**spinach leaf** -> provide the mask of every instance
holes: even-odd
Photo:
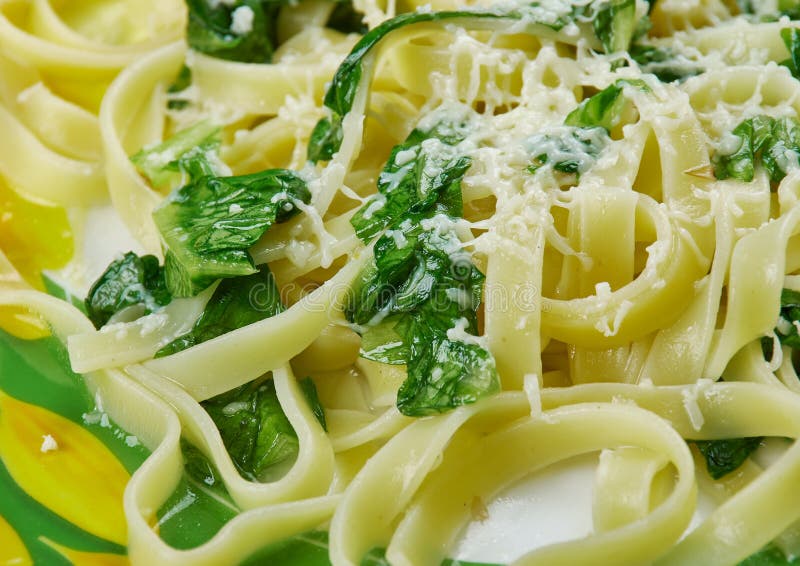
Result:
[[[528,138],[525,142],[527,149],[534,156],[528,171],[533,173],[545,165],[549,165],[555,170],[563,173],[580,175],[586,172],[594,163],[597,157],[610,141],[606,130],[601,127],[583,127],[579,128],[567,126],[542,134],[537,134]]]
[[[692,76],[702,74],[705,70],[695,62],[667,47],[659,47],[648,45],[637,44],[631,46],[629,51],[631,58],[635,60],[643,73],[652,73],[661,81],[666,83],[681,82]]]
[[[461,215],[460,184],[472,160],[457,149],[457,144],[463,140],[469,127],[468,113],[462,112],[457,120],[448,119],[439,121],[430,128],[413,130],[404,143],[398,145],[393,148],[386,166],[382,170],[377,183],[378,193],[369,199],[350,220],[358,237],[367,243],[389,225],[406,215],[429,209],[440,203],[441,211]],[[443,195],[452,195],[453,198],[442,199]],[[403,238],[401,229],[397,237]]]
[[[636,13],[636,0],[610,0],[606,3],[601,4],[593,20],[593,26],[596,36],[601,42],[606,53],[614,53],[628,50],[629,46],[637,26]]]
[[[464,11],[418,12],[405,13],[385,21],[365,34],[338,68],[325,95],[324,102],[331,115],[320,120],[313,131],[307,150],[307,159],[312,162],[329,160],[340,148],[342,137],[342,119],[351,111],[363,72],[363,61],[387,35],[400,28],[418,23],[458,21],[459,25],[478,28],[495,27],[504,23],[525,20],[531,26],[538,26],[558,31],[579,16],[593,15],[607,4],[606,0],[601,0],[587,5],[576,5],[565,3],[561,14],[542,6],[542,2],[534,1],[527,6]],[[609,12],[607,19],[610,23],[602,28],[609,41],[613,40],[614,46],[621,45],[627,33],[624,29],[628,11],[621,6],[613,10],[614,14],[619,14],[619,23],[612,25],[611,20],[617,18]],[[623,5],[633,0],[622,0]],[[619,0],[613,0],[614,5]]]
[[[167,289],[163,272],[155,256],[147,255],[140,257],[130,251],[122,257],[113,261],[89,290],[85,303],[87,314],[97,329],[107,323],[112,316],[125,308],[137,306],[141,309],[140,315],[152,313],[170,302],[171,296]]]
[[[294,462],[298,452],[298,441],[296,433],[281,407],[272,380],[268,379],[264,381],[255,381],[237,388],[200,403],[211,417],[219,430],[224,444],[233,462],[243,477],[252,481],[260,481],[270,468],[283,464],[281,468]]]
[[[474,296],[479,295],[484,276],[473,267],[468,281],[447,281],[447,277],[440,278],[432,296],[395,327],[410,349],[407,364],[408,376],[398,391],[397,406],[401,413],[412,416],[421,416],[437,414],[458,406],[475,402],[481,398],[496,392],[500,389],[494,358],[475,336],[477,332],[477,317],[473,307]],[[459,294],[468,297],[466,301],[453,298]]]
[[[600,127],[610,132],[615,125],[619,124],[629,103],[623,95],[625,85],[633,87],[648,93],[650,89],[645,82],[639,79],[620,79],[606,88],[581,102],[577,108],[567,115],[564,122],[565,125],[581,128]]]
[[[787,557],[785,553],[774,543],[770,543],[756,553],[750,556],[736,565],[739,566],[788,566],[792,564],[797,564],[800,560],[796,557]]]
[[[131,160],[143,176],[157,189],[168,189],[180,182],[183,173],[193,180],[201,176],[219,174],[216,158],[216,152],[219,146],[219,128],[208,121],[203,121],[187,129],[181,131],[162,143],[151,147],[144,148],[132,156]]]
[[[218,279],[253,274],[256,270],[247,249],[257,241],[274,223],[284,221],[298,212],[298,203],[309,203],[310,195],[305,182],[294,172],[282,169],[272,169],[248,175],[228,177],[204,176],[173,192],[152,215],[168,249],[165,258],[166,286],[175,297],[193,296]]]
[[[284,310],[279,291],[271,273],[266,265],[260,265],[256,273],[246,276],[222,280],[191,331],[177,338],[163,347],[156,353],[155,357],[170,355],[245,326],[276,315]]]
[[[208,0],[186,0],[188,11],[187,42],[192,49],[217,58],[248,63],[270,63],[274,51],[275,21],[281,1],[249,0],[237,0],[233,2],[212,2]]]
[[[461,243],[448,216],[439,212],[430,218],[421,214],[409,216],[403,221],[406,225],[405,240],[399,243],[391,234],[383,234],[374,245],[374,261],[362,273],[355,285],[352,299],[345,310],[348,320],[362,326],[362,334],[368,339],[366,357],[388,363],[406,363],[408,376],[398,393],[397,406],[403,414],[414,416],[437,414],[498,391],[499,382],[493,357],[477,340],[477,309],[481,301],[484,276],[471,262],[468,253],[461,251]]]
[[[332,116],[323,118],[317,123],[311,133],[307,150],[307,156],[308,160],[315,163],[319,161],[329,161],[339,149],[343,140],[343,130],[342,117],[332,112]]]
[[[363,35],[368,31],[368,27],[363,21],[363,13],[356,11],[351,0],[336,1],[335,6],[328,19],[326,27],[345,33],[357,33]]]
[[[217,492],[227,493],[219,473],[213,463],[196,447],[182,437],[180,441],[180,446],[184,461],[184,469],[188,476],[202,485],[211,489]]]
[[[360,356],[366,359],[392,365],[405,365],[410,356],[410,352],[403,338],[395,329],[396,325],[402,320],[403,315],[390,315],[375,324],[362,328],[362,338]]]
[[[327,431],[327,424],[324,409],[320,402],[315,384],[311,377],[306,377],[298,382],[300,386],[305,398],[315,417],[320,424],[323,430]]]
[[[780,64],[787,67],[795,78],[800,78],[800,30],[793,27],[788,27],[780,31],[781,37],[790,55],[788,59],[781,62]]]
[[[715,479],[719,479],[739,468],[742,464],[759,446],[763,438],[759,437],[729,439],[706,441],[694,441],[706,461],[707,470],[710,476]]]
[[[715,169],[715,176],[719,179],[732,178],[749,182],[754,178],[756,164],[759,157],[773,182],[778,182],[784,178],[792,163],[796,163],[800,152],[800,123],[792,117],[776,118],[760,115],[745,120],[735,127],[731,133],[734,142],[738,144],[736,150],[726,153],[716,152],[712,159]]]

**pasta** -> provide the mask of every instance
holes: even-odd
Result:
[[[529,549],[512,564],[750,564],[767,556],[786,564],[798,555],[800,455],[800,429],[800,161],[800,4],[792,1],[665,0],[409,1],[108,0],[104,1],[0,0],[0,205],[9,208],[0,225],[0,327],[28,339],[51,332],[66,346],[72,370],[82,375],[99,408],[150,453],[124,487],[125,546],[133,564],[251,564],[281,541],[312,531],[327,531],[328,558],[334,566],[362,564],[366,557],[397,566],[437,565],[450,558],[466,526],[503,490],[541,470],[584,454],[597,454],[590,536]],[[182,481],[192,481],[229,509],[230,518],[204,541],[176,546],[159,530],[167,503]],[[43,269],[80,298],[76,306],[40,284]],[[698,494],[715,501],[713,510],[695,525]],[[16,467],[4,444],[0,411],[0,457],[13,479]],[[54,215],[48,226],[24,224],[37,215]],[[74,253],[52,243],[74,234]]]

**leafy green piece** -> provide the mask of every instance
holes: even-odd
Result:
[[[401,413],[411,416],[423,416],[437,414],[458,406],[475,402],[482,398],[498,391],[500,387],[494,359],[487,349],[476,341],[463,341],[451,335],[451,330],[460,327],[469,336],[477,335],[477,318],[474,311],[451,299],[451,293],[454,288],[463,293],[464,289],[440,283],[434,296],[423,304],[413,315],[406,318],[398,328],[409,348],[407,367],[408,376],[398,391],[397,406]],[[470,284],[477,290],[484,276],[475,270]]]
[[[195,125],[179,132],[169,139],[155,146],[144,148],[132,156],[131,160],[140,172],[151,184],[155,189],[169,189],[180,181],[181,173],[187,174],[192,180],[205,175],[218,174],[214,161],[219,144],[219,136],[220,128],[208,121],[202,121]]]
[[[167,108],[173,110],[183,110],[189,103],[188,101],[174,96],[187,89],[191,85],[192,77],[192,73],[190,68],[184,64],[174,82],[167,88],[168,97]]]
[[[630,55],[638,64],[642,72],[654,74],[659,80],[666,83],[681,82],[692,76],[704,73],[704,68],[669,47],[658,47],[650,45],[634,44],[629,51]]]
[[[403,338],[394,327],[402,320],[403,315],[392,315],[371,326],[366,326],[362,331],[362,338],[360,354],[363,358],[391,365],[405,365],[410,356],[410,352]]]
[[[87,314],[97,329],[106,324],[113,315],[124,309],[135,306],[140,308],[138,315],[147,314],[154,312],[170,302],[171,296],[167,289],[163,273],[155,256],[147,255],[140,257],[131,251],[122,257],[113,261],[89,290],[85,303]]]
[[[780,31],[781,37],[790,55],[788,59],[784,60],[780,64],[787,67],[795,78],[800,78],[800,30],[793,27],[787,27]]]
[[[715,176],[719,179],[732,178],[749,182],[754,178],[756,164],[759,157],[773,182],[779,182],[786,174],[792,162],[796,162],[800,153],[800,123],[792,117],[776,118],[760,115],[745,120],[735,127],[731,134],[738,145],[736,150],[728,153],[716,152],[712,159],[715,169]]]
[[[213,420],[220,432],[224,444],[233,462],[243,477],[253,481],[260,481],[268,469],[275,466],[291,464],[296,458],[298,450],[298,441],[296,433],[281,407],[272,380],[268,379],[264,381],[255,381],[219,395],[201,403]]]
[[[593,20],[593,26],[596,36],[601,42],[606,53],[615,53],[624,51],[628,49],[637,26],[636,13],[636,0],[610,0],[606,3],[601,5]]]
[[[247,63],[270,63],[273,54],[275,33],[274,28],[278,8],[282,2],[278,1],[248,0],[237,0],[233,2],[211,2],[207,0],[186,0],[188,11],[187,42],[192,49],[217,58]],[[237,26],[237,21],[243,22]]]
[[[405,218],[404,240],[400,243],[390,234],[383,234],[374,245],[374,261],[362,273],[355,285],[352,299],[344,311],[349,321],[367,328],[361,330],[368,342],[361,349],[369,358],[388,363],[406,363],[408,376],[398,393],[397,406],[404,415],[417,416],[437,414],[488,395],[500,390],[494,359],[477,338],[477,309],[481,301],[484,276],[470,261],[469,254],[461,250],[461,243],[453,227],[453,219],[439,212],[430,218],[419,214]]]
[[[199,449],[182,437],[180,441],[180,446],[184,461],[184,470],[189,477],[201,484],[210,488],[225,488],[217,469]]]
[[[218,279],[253,274],[256,270],[247,249],[257,241],[274,223],[284,221],[297,213],[299,204],[309,202],[310,194],[305,182],[295,172],[283,169],[272,169],[248,175],[228,177],[200,177],[172,193],[154,213],[154,219],[168,249],[165,258],[166,285],[174,296],[184,297],[196,294]]]
[[[533,173],[542,167],[549,164],[554,170],[569,174],[581,175],[589,169],[610,140],[606,130],[600,127],[583,127],[579,128],[567,126],[563,128],[532,136],[525,141],[526,147],[533,156],[532,163],[528,168],[529,172]]]
[[[342,117],[334,112],[331,117],[322,118],[315,126],[311,134],[307,151],[307,157],[310,162],[329,161],[339,149],[343,140],[343,132]]]
[[[706,461],[708,473],[713,479],[718,479],[738,469],[742,464],[759,446],[763,437],[749,437],[741,438],[706,441],[694,441]]]
[[[336,1],[334,9],[328,19],[326,27],[345,33],[357,33],[363,35],[368,31],[368,27],[363,21],[364,14],[355,10],[352,1],[347,0],[345,1]]]
[[[378,193],[369,199],[350,220],[358,237],[367,243],[389,225],[408,214],[414,214],[434,207],[438,201],[441,211],[460,215],[460,184],[472,161],[456,147],[463,140],[469,127],[467,115],[463,113],[459,120],[441,120],[429,129],[414,129],[404,143],[395,146],[392,150],[388,161],[377,180]],[[452,198],[440,198],[452,194]],[[397,237],[403,237],[401,229]]]
[[[503,23],[524,20],[531,25],[558,31],[581,15],[594,14],[594,9],[600,9],[607,4],[606,0],[601,0],[585,6],[565,4],[563,14],[555,13],[537,0],[525,6],[474,10],[404,13],[385,21],[365,34],[339,66],[325,95],[324,104],[330,111],[330,116],[321,119],[314,129],[307,150],[308,161],[315,162],[329,160],[340,148],[342,137],[342,120],[351,110],[363,73],[363,61],[387,35],[403,27],[419,23],[456,21],[465,27],[484,28]],[[609,25],[608,38],[614,38],[614,44],[621,44],[624,32],[621,18],[617,27]],[[620,8],[616,13],[628,13]],[[621,0],[625,3],[633,0]]]
[[[589,98],[582,101],[577,108],[567,115],[564,122],[565,125],[581,128],[600,127],[610,132],[621,120],[628,103],[623,94],[625,85],[637,88],[645,92],[651,91],[645,82],[639,79],[619,79],[614,83]]]
[[[736,566],[786,566],[798,563],[798,558],[788,558],[781,549],[774,544],[770,543],[759,551],[741,562]]]
[[[162,357],[178,352],[245,326],[276,315],[284,310],[279,291],[272,275],[267,265],[260,265],[256,273],[246,276],[222,280],[191,331],[177,338],[163,347],[156,353],[155,357]]]
[[[318,395],[315,383],[311,377],[306,377],[298,382],[305,397],[315,417],[325,431],[327,431],[327,424],[324,409],[321,404]]]

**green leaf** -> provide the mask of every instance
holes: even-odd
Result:
[[[432,217],[420,215],[406,217],[405,239],[400,246],[392,235],[384,234],[375,243],[373,261],[362,273],[354,288],[353,299],[345,311],[348,320],[362,326],[363,349],[369,358],[387,363],[406,364],[408,375],[398,394],[398,407],[403,414],[414,416],[438,414],[464,404],[474,402],[499,390],[499,382],[493,357],[477,340],[477,309],[480,304],[484,277],[472,264],[468,253],[464,252],[449,217],[440,213]]]
[[[739,468],[742,464],[759,446],[763,438],[759,437],[729,439],[706,441],[694,441],[706,461],[707,470],[710,476],[715,479],[719,479]]]
[[[753,180],[759,157],[773,182],[779,182],[786,175],[792,160],[797,160],[800,155],[800,123],[794,118],[776,118],[761,115],[745,120],[735,127],[731,135],[738,144],[737,149],[728,153],[716,152],[712,159],[715,169],[715,176],[719,179],[732,178],[748,182]]]
[[[248,275],[257,271],[247,250],[275,223],[284,221],[297,213],[299,203],[309,203],[310,195],[305,182],[294,172],[282,169],[272,169],[249,175],[230,177],[202,177],[173,192],[154,213],[154,219],[168,249],[164,259],[167,286],[173,295],[183,297],[197,294],[217,279]]]
[[[276,315],[285,310],[280,299],[280,294],[273,277],[267,265],[261,265],[255,274],[221,281],[192,330],[169,343],[158,351],[154,357],[170,355],[245,326]]]
[[[106,324],[114,314],[131,307],[138,307],[135,317],[154,312],[170,302],[171,296],[167,289],[163,273],[155,256],[147,255],[140,257],[131,251],[120,258],[113,261],[89,290],[85,303],[86,310],[90,319],[97,329]]]
[[[225,487],[218,470],[214,465],[198,448],[182,437],[180,441],[180,446],[184,461],[184,472],[193,481],[214,493],[219,497],[233,503]]]
[[[643,73],[652,73],[661,81],[666,83],[681,82],[692,76],[704,73],[704,68],[669,47],[660,47],[637,44],[631,46],[629,51],[631,58],[635,60]]]
[[[219,135],[220,129],[209,121],[204,121],[179,132],[169,139],[160,144],[142,149],[130,158],[138,170],[150,183],[156,189],[168,189],[180,182],[181,173],[185,173],[193,180],[205,175],[218,174],[214,156],[219,146]]]
[[[645,82],[639,79],[628,80],[620,79],[613,84],[580,103],[580,105],[567,116],[564,122],[565,125],[582,128],[601,127],[610,132],[613,127],[619,124],[627,107],[628,103],[623,95],[625,85],[637,88],[645,92],[651,91]]]
[[[360,350],[360,356],[366,359],[392,365],[402,365],[406,363],[410,356],[409,348],[396,330],[396,326],[401,323],[404,315],[390,315],[376,324],[365,327],[362,332],[362,338]]]
[[[321,119],[315,126],[311,134],[307,151],[307,156],[308,160],[315,163],[319,161],[329,161],[340,148],[343,138],[343,129],[341,119],[337,114],[333,113],[332,117]]]
[[[800,30],[793,27],[787,27],[780,31],[781,37],[790,55],[789,59],[782,61],[780,64],[787,67],[795,78],[800,78]]]
[[[326,27],[345,33],[357,33],[363,35],[368,31],[368,27],[363,21],[364,14],[355,10],[352,1],[348,0],[346,1],[339,1],[335,2],[335,7],[328,19]]]
[[[798,562],[797,558],[791,559],[787,558],[783,551],[775,545],[771,543],[755,554],[741,562],[736,566],[786,566],[790,564],[795,564]]]
[[[636,16],[636,0],[610,0],[606,3],[601,5],[593,20],[593,27],[596,35],[601,42],[606,53],[614,53],[627,51],[635,31],[637,23]]]
[[[416,214],[440,204],[440,211],[456,216],[461,216],[461,182],[472,161],[456,147],[463,140],[469,130],[469,114],[462,110],[458,115],[450,116],[443,112],[445,118],[438,121],[430,128],[413,130],[405,142],[394,147],[377,181],[378,193],[369,199],[350,220],[358,237],[367,243],[388,226],[410,214]]]
[[[324,409],[321,404],[318,395],[315,383],[311,377],[306,377],[298,382],[312,412],[324,430],[327,431],[327,424]]]
[[[279,471],[292,464],[296,458],[298,450],[297,436],[279,403],[272,379],[261,381],[255,381],[210,399],[201,403],[214,421],[220,432],[224,444],[234,463],[242,476],[252,481],[262,481],[270,468],[279,467]]]
[[[247,63],[267,63],[271,61],[274,48],[274,29],[278,8],[282,2],[255,0],[237,0],[231,3],[215,2],[214,6],[207,0],[186,0],[188,12],[187,40],[190,47],[199,52],[218,58]],[[238,10],[249,11],[248,16],[252,13],[252,22],[249,31],[238,31],[232,25],[237,17],[233,14]]]
[[[446,328],[432,323],[422,315],[416,315],[405,334],[406,341],[410,343],[410,358],[407,366],[408,376],[398,391],[397,406],[401,413],[411,416],[426,416],[441,413],[461,405],[472,403],[501,390],[494,360],[487,350],[478,345],[449,339]],[[476,333],[476,326],[473,321],[470,330]]]

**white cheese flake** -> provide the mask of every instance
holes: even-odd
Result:
[[[57,450],[59,447],[57,442],[51,434],[47,434],[42,436],[43,440],[40,449],[41,453],[46,453]]]
[[[246,35],[253,30],[254,14],[253,9],[245,5],[237,8],[231,13],[231,23],[230,30],[235,34],[241,36]]]

